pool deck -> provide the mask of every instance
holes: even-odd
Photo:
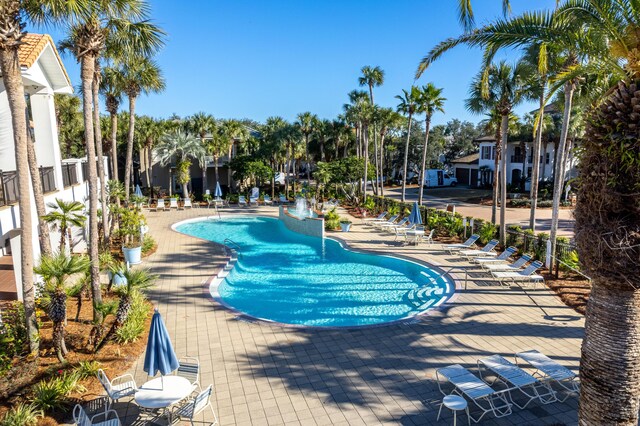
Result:
[[[466,290],[463,269],[470,264],[438,250],[439,245],[404,246],[393,241],[394,236],[382,234],[364,226],[356,219],[350,233],[328,233],[328,237],[340,238],[354,248],[396,255],[437,265],[445,269],[458,267],[452,275],[462,287],[454,299],[439,310],[408,323],[356,330],[296,329],[237,319],[234,314],[212,302],[203,283],[225,263],[223,249],[218,245],[171,231],[171,224],[189,218],[214,215],[214,210],[194,209],[181,211],[146,213],[151,233],[158,243],[158,250],[142,264],[161,276],[148,296],[162,313],[178,356],[198,356],[201,367],[201,385],[214,385],[212,401],[221,425],[365,425],[384,424],[423,425],[452,423],[452,414],[443,408],[443,418],[436,422],[441,395],[435,382],[435,369],[457,363],[475,370],[477,358],[497,353],[511,359],[515,352],[536,348],[577,372],[584,325],[583,317],[566,307],[550,290],[497,286],[476,270],[469,271]],[[484,417],[482,424],[510,425],[577,424],[577,397],[571,396],[565,402],[546,405],[531,403],[526,410],[515,409],[511,416],[496,420],[490,415]],[[254,214],[277,217],[277,207],[221,208],[221,214]],[[144,424],[133,404],[116,404],[125,424]],[[142,356],[131,371],[139,384],[147,380]],[[466,425],[464,414],[458,421]]]

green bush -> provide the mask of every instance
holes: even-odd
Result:
[[[537,203],[537,207],[546,208],[554,207],[553,206],[553,201],[551,200],[542,200]]]
[[[506,244],[508,246],[518,246],[519,234],[522,233],[522,228],[516,225],[512,225],[507,227]]]
[[[60,378],[55,378],[41,381],[32,387],[32,402],[35,406],[37,408],[45,412],[64,410],[67,404],[66,395],[67,388]]]
[[[513,207],[526,207],[530,206],[530,200],[528,199],[523,199],[511,199],[510,201],[510,205]]]
[[[60,381],[60,385],[65,396],[67,396],[73,392],[83,392],[87,389],[79,383],[81,378],[80,372],[76,371],[65,371],[56,379]]]
[[[44,416],[44,412],[32,403],[30,404],[18,403],[8,411],[0,422],[0,426],[36,426],[38,422],[38,418]]]
[[[324,216],[325,229],[328,230],[335,230],[335,229],[340,227],[340,217],[337,212],[335,208],[333,208],[333,209],[327,212]]]
[[[479,235],[479,242],[482,244],[487,244],[490,240],[494,239],[498,231],[497,226],[487,221],[482,224],[476,233]]]
[[[568,251],[561,253],[560,260],[565,263],[560,263],[560,269],[567,271],[572,269],[580,271],[580,264],[578,255],[577,251],[573,250],[572,251]]]
[[[28,351],[27,343],[28,339],[27,331],[25,325],[24,306],[19,302],[14,302],[2,311],[2,321],[0,324],[0,376],[4,375],[11,368],[12,362],[14,357],[26,354]]]
[[[131,298],[131,308],[130,313],[122,327],[116,331],[116,341],[119,343],[124,344],[136,341],[145,331],[145,322],[149,315],[149,308],[146,303],[146,300],[140,292],[134,292]]]
[[[145,234],[142,245],[142,254],[145,255],[155,248],[156,244],[155,240],[149,234]]]
[[[75,371],[76,371],[81,379],[85,379],[89,377],[93,377],[96,376],[98,371],[101,367],[101,363],[97,361],[81,361]]]

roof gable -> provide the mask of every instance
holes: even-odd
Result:
[[[18,57],[21,67],[28,70],[39,61],[42,68],[54,85],[54,91],[62,90],[68,92],[67,88],[72,89],[71,81],[68,75],[56,48],[52,38],[47,34],[42,34],[26,33],[22,39],[18,51]]]

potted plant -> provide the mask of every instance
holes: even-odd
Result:
[[[340,225],[342,232],[349,232],[349,231],[351,227],[352,223],[350,220],[346,219],[342,219],[341,221],[340,219]]]
[[[138,208],[134,208],[130,209],[125,209],[121,212],[119,234],[123,241],[123,253],[126,261],[130,264],[137,264],[141,263],[141,256],[142,242],[143,238],[141,234],[141,227],[146,224],[144,217]]]

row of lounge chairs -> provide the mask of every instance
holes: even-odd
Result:
[[[172,209],[181,209],[193,208],[192,202],[190,198],[182,198],[182,206],[179,205],[177,198],[169,198],[168,200],[162,199],[156,200],[156,203],[151,203],[147,205],[149,211],[157,211],[161,210],[168,211]]]
[[[487,414],[491,414],[498,418],[511,415],[513,406],[523,409],[534,400],[544,404],[549,404],[557,401],[562,402],[570,395],[579,393],[579,380],[576,374],[537,350],[515,353],[515,364],[500,355],[493,355],[477,360],[478,376],[459,364],[447,366],[436,370],[436,379],[439,390],[445,396],[453,394],[463,397],[480,410],[475,416],[469,412],[469,419],[477,423]],[[525,402],[520,404],[512,395],[517,392]],[[558,396],[560,390],[567,394],[561,400]],[[486,380],[490,375],[494,377],[493,381]],[[452,385],[453,389],[448,391],[448,385]],[[522,369],[521,364],[530,371]],[[554,386],[560,389],[555,391]]]
[[[432,230],[427,234],[424,227],[411,223],[407,217],[401,219],[399,215],[394,215],[387,219],[388,212],[385,211],[375,218],[366,218],[363,220],[365,225],[376,228],[381,231],[385,231],[395,234],[395,240],[402,236],[407,242],[409,236],[414,236],[416,242],[423,241],[430,243],[432,243],[435,230]]]

